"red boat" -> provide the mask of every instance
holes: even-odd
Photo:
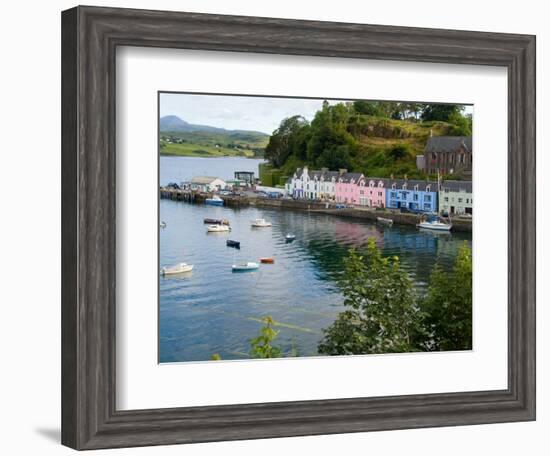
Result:
[[[262,257],[264,258],[260,258],[260,262],[264,264],[273,264],[274,262],[274,258],[270,257]]]

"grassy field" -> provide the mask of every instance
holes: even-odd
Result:
[[[227,156],[255,157],[261,157],[270,137],[262,133],[250,132],[230,132],[226,133],[196,132],[161,132],[160,149],[161,155],[184,156],[216,157]]]

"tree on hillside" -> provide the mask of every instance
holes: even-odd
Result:
[[[409,153],[409,150],[407,146],[403,145],[396,145],[389,150],[388,155],[393,161],[397,161],[402,159],[406,157]]]
[[[385,115],[383,111],[380,107],[378,102],[372,101],[361,100],[353,101],[353,106],[356,112],[360,114],[375,116],[381,117]]]
[[[430,284],[427,295],[421,306],[425,319],[426,332],[431,335],[432,343],[430,349],[435,350],[468,350],[472,348],[472,259],[471,250],[465,242],[458,252],[453,271],[447,275],[438,265],[434,268],[430,280]]]
[[[449,118],[448,122],[452,124],[452,126],[449,131],[449,134],[453,136],[472,136],[472,116],[470,115],[464,116],[459,113],[452,113]]]
[[[456,114],[461,115],[461,111],[464,109],[461,105],[449,104],[427,104],[422,111],[421,118],[424,121],[436,121],[449,122],[451,117]]]
[[[271,163],[274,167],[278,167],[284,164],[291,152],[292,138],[297,132],[308,124],[304,117],[298,115],[283,119],[280,125],[273,133],[270,138],[265,150],[265,156]]]
[[[345,311],[340,313],[333,325],[324,331],[325,335],[317,348],[321,354],[338,355],[408,352],[417,350],[415,343],[417,332],[422,330],[419,310],[416,305],[412,282],[402,267],[397,257],[383,258],[373,238],[369,238],[365,251],[359,252],[352,248],[344,262],[345,272],[340,285],[344,296]]]
[[[311,124],[310,136],[307,145],[307,159],[309,163],[322,167],[327,167],[332,169],[336,169],[340,167],[350,167],[356,141],[352,134],[348,130],[348,123],[353,113],[353,108],[342,103],[331,106],[325,101],[321,110],[317,112]]]

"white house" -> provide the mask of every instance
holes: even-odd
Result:
[[[221,190],[226,187],[226,182],[219,178],[211,176],[196,176],[191,179],[190,186],[191,190],[199,191],[204,192],[213,192]]]
[[[287,194],[295,198],[300,198],[316,200],[335,200],[335,189],[336,183],[339,173],[335,171],[329,171],[325,167],[321,170],[309,170],[306,165],[305,167],[297,169],[293,176],[288,179],[285,185],[285,189]]]
[[[456,181],[446,180],[441,183],[439,191],[439,212],[445,212],[451,214],[455,214],[459,215],[464,214],[473,214],[473,209],[472,186],[472,181]]]

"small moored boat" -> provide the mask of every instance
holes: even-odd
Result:
[[[273,264],[275,260],[274,259],[273,257],[264,257],[260,258],[260,263],[267,264]]]
[[[240,241],[231,240],[227,240],[226,242],[226,246],[235,248],[240,249]]]
[[[231,228],[229,226],[225,225],[208,225],[207,230],[208,233],[218,233],[227,232],[231,231]]]
[[[285,241],[287,242],[291,242],[295,240],[296,236],[293,234],[287,234],[285,237]]]
[[[166,222],[162,221],[160,223],[160,228],[164,228],[162,229],[166,228],[167,225]]]
[[[417,225],[419,228],[437,231],[450,231],[452,227],[452,223],[444,223],[436,219],[430,221],[426,220],[421,222]]]
[[[190,265],[186,263],[179,263],[172,266],[163,267],[161,270],[162,275],[166,276],[167,275],[172,275],[186,273],[191,272],[193,269],[193,265]]]
[[[260,218],[251,221],[251,226],[254,227],[270,227],[272,226],[271,222],[269,222],[262,218]]]
[[[381,217],[377,217],[377,221],[382,224],[389,225],[387,226],[392,226],[393,224],[393,220],[388,218]]]
[[[205,204],[210,205],[219,206],[223,206],[224,202],[219,196],[215,195],[211,198],[206,198],[205,200]]]
[[[220,219],[206,218],[203,220],[204,224],[215,225],[213,224],[224,225],[230,225],[230,224],[229,220],[225,219]]]
[[[235,272],[244,272],[257,270],[259,268],[259,264],[254,262],[245,262],[247,263],[237,264],[233,264],[232,267],[232,271]]]

